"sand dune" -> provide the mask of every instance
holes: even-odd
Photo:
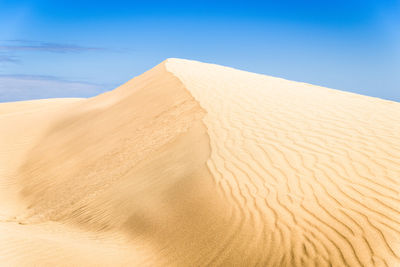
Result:
[[[169,59],[114,90],[89,99],[55,99],[0,104],[0,264],[4,266],[362,266],[400,266],[400,104],[379,99],[188,60]]]

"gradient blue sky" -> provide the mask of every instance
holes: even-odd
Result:
[[[387,99],[400,102],[400,0],[379,0],[296,1],[292,0],[274,1],[54,1],[40,0],[36,1],[0,0],[0,102],[53,97],[86,97],[110,90],[149,69],[169,57],[185,58],[220,64],[250,71],[329,87]]]

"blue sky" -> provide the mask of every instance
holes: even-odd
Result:
[[[86,97],[110,90],[149,69],[169,57],[185,58],[224,65],[259,73],[305,82],[382,98],[400,102],[400,0],[296,1],[292,0],[272,1],[137,1],[52,1],[40,0],[36,1],[0,0],[0,102],[56,97]]]

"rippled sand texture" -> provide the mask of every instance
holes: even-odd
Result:
[[[400,104],[383,100],[188,60],[168,59],[153,69],[110,92],[88,99],[59,99],[0,104],[0,263],[6,266],[256,266],[400,266]]]

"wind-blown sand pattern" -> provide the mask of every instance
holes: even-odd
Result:
[[[0,263],[5,266],[293,266],[400,266],[400,104],[379,99],[188,60],[168,59],[153,69],[114,90],[89,99],[54,99],[0,104]]]

